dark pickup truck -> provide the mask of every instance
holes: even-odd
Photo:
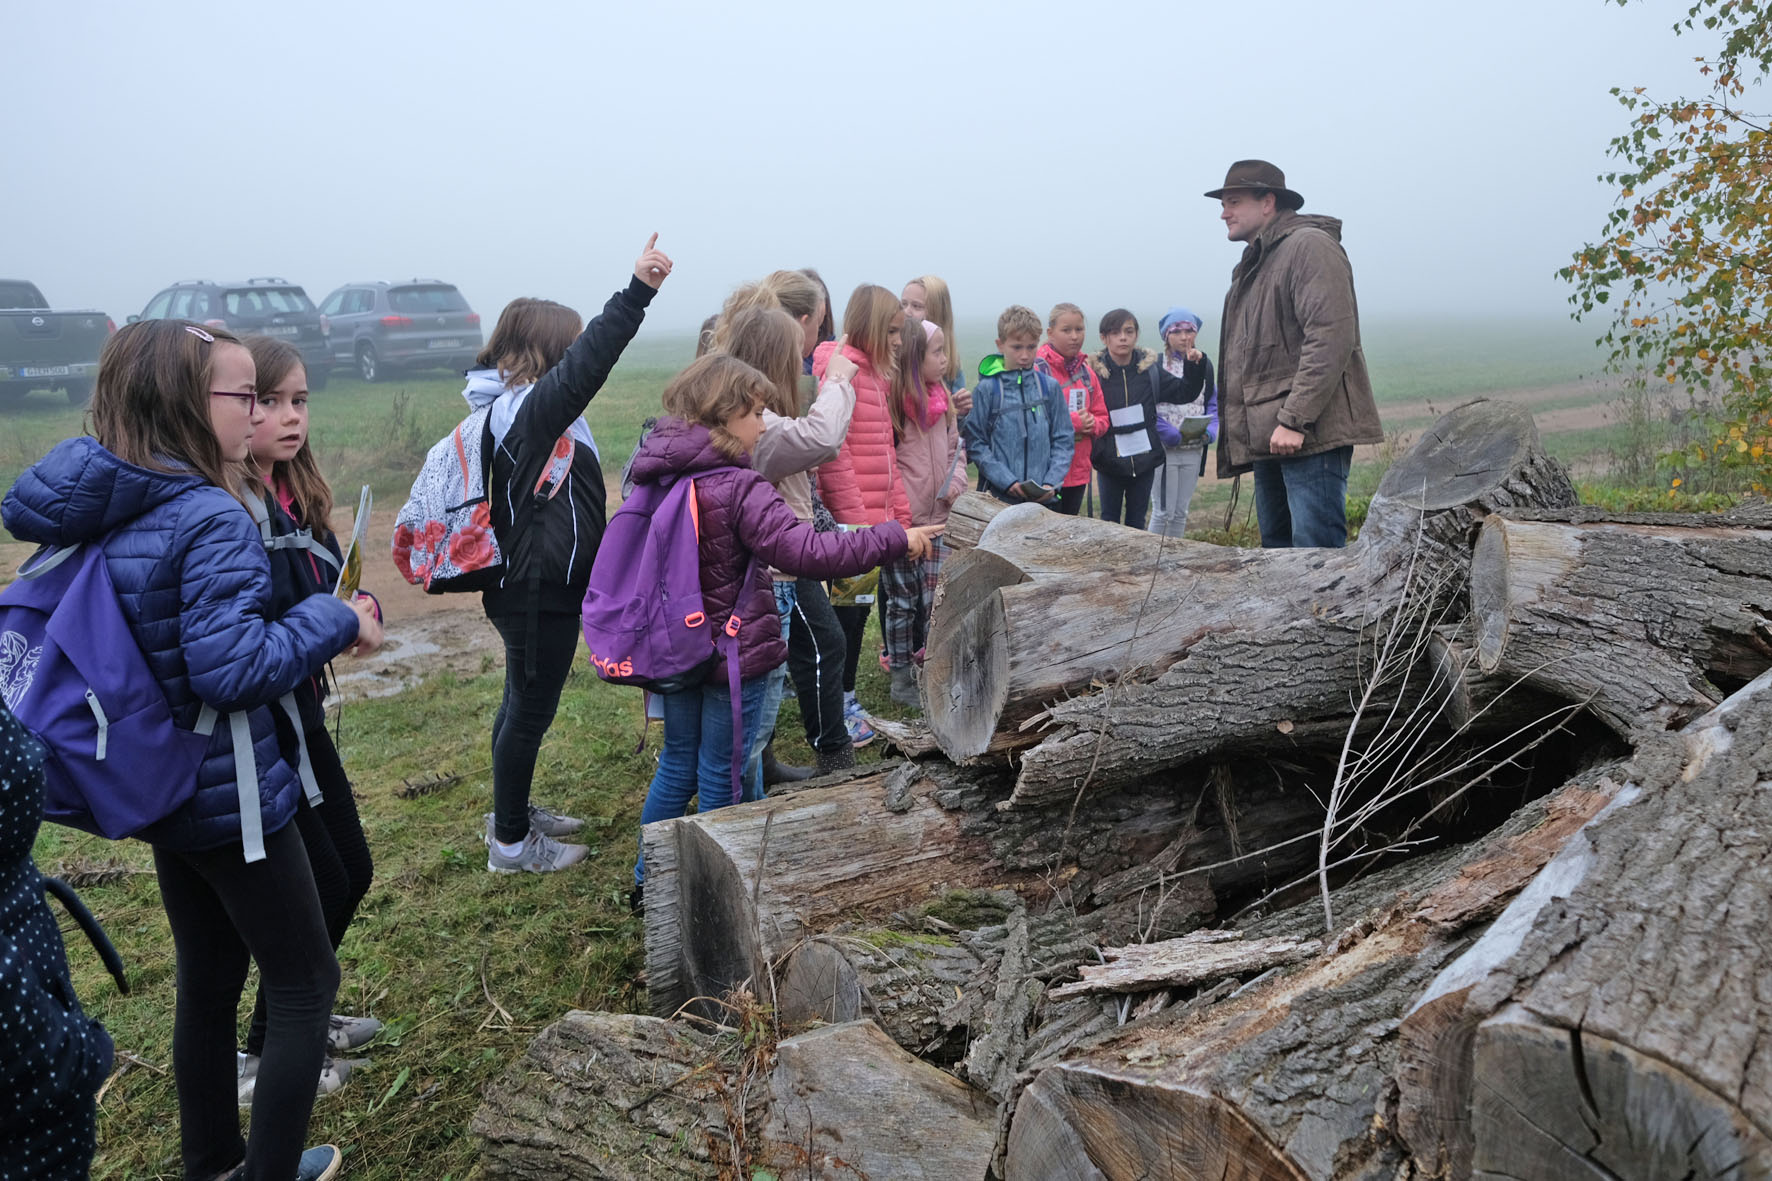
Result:
[[[70,403],[83,406],[90,398],[102,348],[116,327],[104,312],[95,310],[52,310],[38,289],[28,281],[0,279],[0,409],[19,403],[31,390],[64,390]]]

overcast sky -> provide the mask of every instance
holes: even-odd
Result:
[[[1215,320],[1236,254],[1203,191],[1218,187],[1231,160],[1254,156],[1278,163],[1311,212],[1341,216],[1365,317],[1562,316],[1566,290],[1551,273],[1599,227],[1612,196],[1594,180],[1624,119],[1609,86],[1696,91],[1692,57],[1710,44],[1669,30],[1689,0],[1493,0],[1480,6],[1394,2],[1142,3],[812,3],[318,0],[202,6],[10,1],[0,6],[10,100],[0,183],[0,276],[34,279],[56,307],[100,306],[121,322],[174,279],[283,275],[319,299],[346,280],[435,276],[458,284],[487,322],[515,295],[554,297],[592,313],[622,280],[650,230],[678,264],[649,321],[656,328],[692,328],[735,283],[779,266],[820,266],[841,305],[854,284],[936,272],[950,281],[962,319],[993,318],[1006,303],[1079,302],[1092,319],[1118,303],[1152,317],[1179,301]]]

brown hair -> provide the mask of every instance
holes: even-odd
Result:
[[[717,327],[721,317],[716,313],[705,318],[699,329],[697,345],[694,356],[698,358],[704,355],[713,349]]]
[[[1099,323],[1099,335],[1105,337],[1115,333],[1129,323],[1136,333],[1140,327],[1136,316],[1130,310],[1123,308],[1114,308],[1104,315]]]
[[[997,337],[999,341],[1004,341],[1016,336],[1032,336],[1037,340],[1041,333],[1040,321],[1036,313],[1023,305],[1012,305],[999,316],[997,323]]]
[[[843,332],[847,336],[849,346],[864,354],[878,376],[884,379],[889,378],[895,358],[890,342],[891,321],[904,315],[898,298],[885,288],[871,284],[862,284],[855,289],[848,302],[843,320]]]
[[[582,319],[575,310],[553,301],[525,297],[513,300],[503,310],[489,340],[475,359],[475,368],[496,368],[507,388],[533,384],[558,363],[583,328]]]
[[[118,330],[103,346],[88,416],[93,435],[101,445],[128,464],[161,472],[190,470],[239,498],[240,469],[224,458],[210,418],[213,354],[217,345],[241,346],[239,338],[222,328],[198,326],[187,320],[142,320]]]
[[[818,271],[812,267],[802,268],[800,272],[817,284],[822,297],[824,310],[816,334],[821,342],[836,339],[834,310],[828,288]]]
[[[667,385],[661,398],[666,413],[708,427],[712,444],[725,456],[736,459],[746,453],[735,437],[725,430],[726,421],[755,407],[768,404],[772,389],[769,379],[754,367],[727,353],[713,352],[695,360]]]
[[[309,440],[305,441],[291,460],[275,462],[271,471],[254,473],[275,488],[281,486],[289,491],[294,515],[298,523],[311,529],[316,537],[323,538],[332,534],[330,522],[333,505],[332,490],[320,469]],[[293,372],[300,369],[305,377],[305,365],[299,350],[289,341],[255,334],[242,341],[251,352],[257,372],[257,387],[262,396],[275,389]]]
[[[1081,319],[1085,318],[1082,309],[1073,303],[1062,302],[1053,306],[1049,314],[1047,325],[1048,330],[1056,327],[1057,320],[1062,316],[1068,314],[1075,314]]]
[[[727,326],[733,323],[738,314],[748,309],[779,309],[788,313],[795,321],[821,313],[825,298],[821,286],[802,272],[777,270],[758,282],[744,284],[734,290],[723,306],[713,338],[713,348],[730,351],[731,330]]]
[[[799,351],[803,341],[801,327],[789,312],[780,308],[751,307],[731,316],[721,315],[723,350],[752,366],[770,380],[772,392],[765,404],[768,409],[785,419],[798,415],[798,392],[803,363]]]
[[[958,376],[961,368],[954,331],[954,315],[950,291],[944,280],[935,275],[924,275],[913,281],[924,287],[926,295],[925,299],[926,319],[934,324],[942,331],[947,350],[947,358],[945,370],[941,377],[944,382],[953,382]]]
[[[928,382],[941,380],[941,374],[925,373],[929,337],[920,321],[907,317],[903,328],[888,400],[888,406],[896,441],[902,441],[911,419],[921,423],[928,410]]]

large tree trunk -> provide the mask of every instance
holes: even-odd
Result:
[[[1105,939],[1136,923],[1152,938],[1187,932],[1214,913],[1217,898],[1255,894],[1300,873],[1316,854],[1304,837],[1321,826],[1322,808],[1307,790],[1275,791],[1266,775],[1240,783],[1228,765],[1195,778],[1100,795],[1075,812],[1068,802],[1043,808],[1003,809],[1009,785],[1003,774],[928,764],[898,764],[758,802],[645,826],[647,970],[652,1011],[666,1016],[693,998],[715,998],[746,980],[760,997],[781,990],[781,960],[809,938],[914,913],[958,890],[1004,887],[1041,907],[1057,893],[1078,912],[1106,912],[1094,921]],[[832,1020],[871,1014],[898,1037],[902,1026],[883,1012],[916,992],[947,984],[937,963],[926,972],[864,963],[874,952],[828,944],[802,964],[794,976],[796,996],[851,995],[882,973],[900,983],[875,997],[873,1009],[826,1005],[815,1010]],[[928,1024],[928,1005],[911,1004],[910,1025]],[[860,957],[843,970],[820,962]],[[899,1040],[915,1050],[919,1034]]]
[[[1519,679],[1555,695],[1582,701],[1620,733],[1681,726],[1772,665],[1772,510],[1712,517],[1640,515],[1625,521],[1595,521],[1574,513],[1573,520],[1492,518],[1484,524],[1476,544],[1471,580],[1471,605],[1480,667],[1486,672]]]
[[[1528,806],[1487,839],[1410,861],[1337,890],[1337,911],[1349,918],[1323,955],[1178,1019],[1164,1013],[1132,1025],[1094,1050],[1041,1069],[1020,1098],[1009,1137],[1008,1177],[1036,1181],[1076,1178],[1330,1178],[1398,1176],[1407,1152],[1389,1130],[1395,1091],[1389,1079],[1397,1054],[1396,1024],[1441,968],[1472,943],[1473,927],[1492,917],[1617,790],[1610,777],[1596,773]],[[1323,935],[1321,909],[1308,902],[1247,926],[1256,939],[1298,941]]]
[[[1486,513],[1511,505],[1562,505],[1574,501],[1566,473],[1543,453],[1529,414],[1509,404],[1479,401],[1447,415],[1387,474],[1358,542],[1347,550],[1242,551],[1163,539],[1099,522],[1060,518],[1021,506],[996,515],[972,549],[951,560],[934,617],[924,680],[926,716],[944,752],[957,761],[1022,746],[1015,805],[1074,798],[1082,784],[1112,786],[1179,765],[1214,749],[1266,740],[1318,719],[1332,719],[1326,732],[1343,731],[1349,686],[1359,681],[1361,640],[1412,591],[1429,585],[1448,596],[1460,585],[1475,527]]]
[[[1772,1000],[1763,983],[1772,976],[1772,790],[1772,674],[1767,672],[1679,734],[1644,736],[1633,761],[1639,772],[1630,786],[1571,841],[1478,943],[1436,977],[1404,1023],[1399,1126],[1418,1159],[1458,1177],[1772,1177]]]

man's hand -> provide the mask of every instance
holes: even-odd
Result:
[[[642,254],[635,264],[634,273],[642,282],[656,290],[660,287],[672,268],[672,261],[663,252],[656,249],[658,235],[655,231],[651,236]]]
[[[843,334],[836,343],[836,347],[827,362],[823,381],[846,383],[850,382],[858,372],[858,366],[842,352],[847,344],[847,335]]]
[[[1304,445],[1304,435],[1281,424],[1276,426],[1269,439],[1269,449],[1271,454],[1281,456],[1296,454]]]

